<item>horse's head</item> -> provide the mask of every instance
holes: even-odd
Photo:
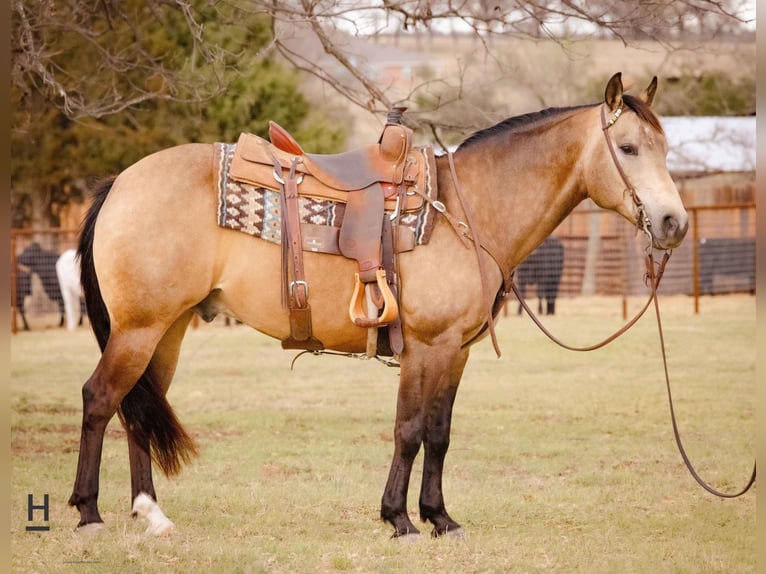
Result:
[[[623,94],[621,74],[617,73],[610,80],[605,91],[604,103],[598,107],[601,115],[601,135],[594,139],[592,159],[596,162],[587,172],[586,181],[588,193],[592,200],[601,207],[614,210],[651,235],[653,246],[659,249],[671,249],[680,244],[688,228],[688,217],[666,165],[667,145],[665,135],[657,117],[650,107],[657,88],[657,77],[639,97]]]

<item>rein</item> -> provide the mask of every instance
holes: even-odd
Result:
[[[647,216],[643,205],[634,186],[630,182],[620,163],[612,142],[608,135],[607,131],[619,118],[623,110],[621,105],[608,121],[605,116],[605,106],[601,107],[602,132],[614,163],[632,199],[637,211],[636,226],[647,235],[648,242],[646,260],[646,280],[651,286],[651,291],[648,301],[636,316],[615,333],[600,343],[586,347],[573,347],[563,343],[545,328],[539,319],[528,306],[513,280],[513,269],[500,290],[499,295],[505,294],[508,284],[527,313],[546,336],[563,348],[574,351],[592,351],[603,347],[629,330],[643,315],[653,300],[656,314],[670,413],[676,445],[690,474],[703,489],[719,498],[736,498],[746,493],[756,481],[756,462],[746,485],[740,491],[733,493],[724,493],[711,486],[700,477],[691,462],[683,446],[679,431],[674,408],[657,292],[658,287],[671,253],[666,251],[656,271],[652,250],[651,222]],[[484,327],[469,343],[476,339],[485,329],[489,330],[495,350],[499,358],[500,354],[494,328],[494,316],[497,306],[493,306],[488,284],[485,265],[481,253],[482,248],[499,263],[498,258],[482,243],[472,222],[456,172],[452,153],[448,152],[449,165],[456,192],[465,216],[467,230],[473,240],[477,253],[481,282],[487,309],[487,321]]]
[[[734,493],[727,493],[717,490],[701,478],[691,462],[683,446],[674,408],[662,326],[657,291],[661,278],[670,255],[669,251],[665,253],[656,273],[650,246],[650,253],[646,256],[647,280],[651,285],[651,293],[647,302],[634,318],[626,324],[618,331],[603,341],[594,345],[586,347],[574,347],[563,343],[548,330],[529,307],[514,282],[511,286],[514,293],[524,309],[540,330],[554,342],[563,348],[573,351],[592,351],[603,347],[623,334],[636,323],[648,308],[652,301],[654,301],[666,387],[674,437],[677,447],[687,469],[696,482],[706,491],[720,498],[736,498],[745,494],[755,482],[756,476],[756,463],[754,462],[752,473],[747,483],[741,490]]]
[[[652,287],[652,297],[655,303],[655,307],[664,371],[667,392],[672,424],[676,443],[682,458],[688,470],[697,483],[704,489],[715,496],[722,498],[736,498],[746,493],[756,481],[756,461],[754,464],[751,476],[747,483],[740,491],[733,493],[725,493],[716,489],[703,480],[696,471],[684,449],[677,423],[673,403],[664,340],[659,308],[659,304],[656,291],[659,281],[655,281],[653,276],[650,276]]]
[[[570,351],[585,352],[596,350],[606,346],[629,330],[643,315],[649,307],[652,301],[656,296],[656,289],[659,285],[661,279],[670,256],[670,251],[665,253],[657,271],[654,271],[654,259],[650,252],[646,257],[647,281],[651,276],[652,286],[652,291],[646,303],[634,317],[616,332],[602,341],[593,345],[582,347],[575,347],[564,343],[550,332],[531,309],[519,291],[515,282],[511,282],[511,288],[522,307],[542,332],[556,344]]]

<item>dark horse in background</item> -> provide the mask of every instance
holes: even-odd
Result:
[[[656,77],[640,96],[624,95],[620,73],[608,81],[603,101],[589,105],[550,109],[509,119],[472,135],[453,153],[435,158],[440,203],[429,243],[398,255],[403,349],[400,355],[393,458],[381,502],[381,518],[389,523],[397,537],[419,534],[408,513],[407,497],[415,458],[423,450],[419,516],[433,525],[433,535],[461,535],[462,529],[446,510],[442,487],[444,463],[449,446],[453,405],[472,344],[485,336],[489,308],[510,286],[511,273],[580,202],[590,197],[598,206],[615,211],[646,232],[657,249],[678,247],[688,228],[688,217],[666,166],[667,142],[660,122],[650,107],[657,87]],[[83,412],[78,463],[70,504],[79,510],[79,531],[97,531],[104,527],[98,507],[100,465],[105,429],[116,413],[127,430],[133,510],[149,521],[148,533],[163,534],[174,527],[159,507],[152,476],[152,460],[167,474],[173,474],[196,453],[196,445],[177,418],[166,396],[175,372],[183,337],[195,312],[209,318],[218,313],[231,316],[269,336],[282,340],[291,335],[289,310],[282,303],[281,246],[217,226],[218,195],[214,165],[215,145],[188,143],[147,156],[98,188],[83,227],[79,247],[83,286],[89,318],[103,355],[82,389]],[[304,251],[305,277],[310,285],[313,334],[329,350],[362,354],[367,348],[368,330],[349,321],[348,303],[354,292],[355,261],[341,256]]]
[[[36,242],[26,247],[17,258],[17,265],[21,265],[27,269],[17,268],[16,283],[16,306],[21,316],[24,330],[30,330],[25,314],[25,298],[32,294],[32,274],[37,274],[49,299],[58,305],[61,316],[59,327],[63,326],[65,322],[65,307],[56,270],[56,263],[59,258],[57,253],[43,248]]]
[[[535,285],[538,299],[538,313],[543,315],[543,299],[546,303],[545,314],[552,316],[555,312],[555,301],[558,296],[564,265],[564,249],[561,239],[555,236],[548,236],[545,241],[528,256],[517,268],[514,276],[521,295],[526,297],[526,288],[531,285]],[[523,309],[520,303],[517,312],[519,315]]]
[[[32,278],[31,273],[17,266],[16,273],[15,306],[22,319],[24,331],[29,331],[29,326],[25,314],[25,300],[27,296],[31,295],[32,291]]]

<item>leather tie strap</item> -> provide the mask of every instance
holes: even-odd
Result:
[[[389,217],[385,217],[383,223],[382,246],[382,254],[383,264],[389,289],[394,296],[395,300],[399,301],[398,286],[398,277],[396,271],[397,267],[395,257],[394,241],[396,225]],[[397,313],[397,317],[387,325],[390,349],[395,356],[401,355],[403,348],[403,342],[401,316]]]
[[[282,347],[286,349],[297,349],[320,350],[324,348],[323,344],[312,335],[311,307],[308,302],[309,290],[304,271],[303,255],[298,198],[298,186],[301,176],[296,178],[296,166],[301,160],[297,156],[292,163],[287,179],[283,180],[281,167],[275,158],[274,175],[282,188],[281,206],[282,211],[281,224],[283,299],[286,299],[289,314],[290,336],[282,341]]]
[[[300,212],[298,202],[298,185],[295,175],[295,168],[300,158],[296,158],[293,162],[287,179],[284,186],[283,198],[284,216],[283,221],[286,221],[287,235],[282,240],[288,243],[292,262],[292,279],[289,283],[288,295],[295,308],[303,309],[308,306],[308,285],[305,279],[300,221]]]

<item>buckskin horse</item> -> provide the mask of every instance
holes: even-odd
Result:
[[[392,525],[395,537],[420,534],[407,513],[407,498],[414,458],[423,447],[424,457],[419,506],[421,520],[433,523],[433,536],[463,534],[460,525],[448,515],[442,491],[443,462],[448,449],[453,403],[472,344],[492,334],[493,302],[505,296],[513,271],[584,198],[616,212],[645,232],[657,250],[678,247],[687,230],[688,217],[666,166],[667,140],[651,105],[657,86],[656,77],[640,95],[626,94],[619,72],[608,81],[603,100],[591,105],[549,109],[509,119],[469,136],[455,151],[435,158],[439,197],[430,242],[398,255],[399,308],[404,346],[397,355],[400,370],[393,457],[381,504],[381,518]],[[148,533],[163,534],[175,527],[158,506],[152,478],[152,460],[167,474],[173,474],[195,454],[195,444],[179,422],[165,397],[175,371],[183,336],[195,311],[208,319],[218,313],[231,316],[265,334],[284,341],[290,337],[290,310],[286,307],[280,278],[281,246],[218,226],[214,144],[185,144],[149,155],[99,187],[83,226],[79,246],[87,310],[102,353],[95,370],[82,387],[83,420],[76,478],[69,503],[80,511],[79,530],[99,530],[104,527],[97,505],[102,444],[106,425],[117,412],[127,432],[133,511],[149,519]],[[355,262],[347,257],[303,251],[305,282],[310,285],[312,334],[328,350],[353,353],[365,352],[369,329],[350,321],[347,304],[354,292]]]

